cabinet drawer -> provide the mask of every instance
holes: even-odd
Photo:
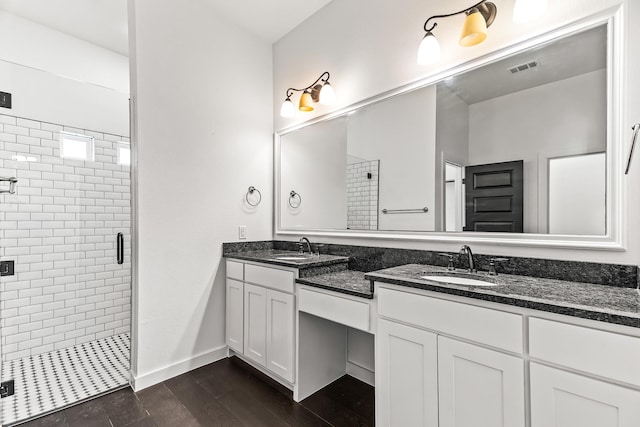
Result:
[[[424,296],[402,291],[380,288],[378,292],[378,314],[393,319],[440,332],[471,340],[487,345],[521,354],[523,350],[523,323],[520,315]]]
[[[361,302],[324,293],[312,291],[305,289],[300,289],[298,293],[298,309],[301,311],[361,330],[369,331],[370,327],[370,305],[366,302]]]
[[[240,262],[228,260],[226,262],[226,276],[233,279],[240,280],[240,281],[244,280],[244,264]]]
[[[547,361],[586,372],[640,386],[640,338],[633,337],[599,330],[536,318],[530,318],[529,323],[530,356]]]
[[[295,277],[293,272],[279,269],[249,264],[245,264],[245,281],[251,283],[260,285],[285,292],[292,293],[294,292],[294,283]]]

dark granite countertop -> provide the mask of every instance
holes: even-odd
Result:
[[[405,286],[521,307],[628,326],[640,327],[640,291],[636,289],[557,280],[505,274],[489,278],[486,273],[476,273],[477,277],[495,280],[496,286],[474,286],[446,284],[419,278],[430,273],[447,274],[446,268],[419,264],[409,264],[364,274],[366,279]]]
[[[373,299],[373,287],[372,282],[364,277],[365,273],[357,271],[348,270],[339,272],[319,275],[306,278],[295,279],[297,283],[330,290],[369,299]]]
[[[268,264],[296,268],[301,270],[313,268],[317,270],[315,274],[321,274],[329,272],[336,271],[336,269],[330,268],[321,268],[326,267],[337,266],[339,270],[346,270],[349,257],[323,254],[318,255],[302,254],[300,252],[271,249],[266,250],[235,252],[224,253],[224,257],[229,258],[252,261]]]

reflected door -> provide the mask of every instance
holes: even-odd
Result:
[[[471,166],[465,167],[466,226],[463,231],[496,232],[508,232],[519,233],[523,232],[523,160]]]

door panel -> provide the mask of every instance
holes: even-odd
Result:
[[[636,427],[640,425],[640,392],[556,369],[532,363],[531,368],[531,409],[532,427],[546,427],[550,426],[567,427]]]
[[[295,310],[294,303],[294,296],[291,294],[284,293],[271,290],[267,290],[267,358],[266,367],[289,382],[293,382],[294,378],[294,314]]]
[[[466,231],[501,232],[523,232],[523,161],[516,161],[482,165],[469,166],[465,168]]]
[[[408,427],[419,426],[438,427],[438,417],[437,338],[435,334],[407,326],[379,319],[376,337],[376,424],[382,426],[399,426]]]
[[[439,427],[525,427],[524,369],[524,362],[519,358],[506,354],[439,336],[438,341],[439,416],[440,420]]]
[[[244,355],[265,367],[266,361],[266,289],[262,287],[251,285],[245,282],[244,301],[245,299],[244,322]]]
[[[226,341],[229,347],[238,352],[243,354],[244,338],[243,339],[244,332],[244,287],[243,282],[228,278],[226,280]]]

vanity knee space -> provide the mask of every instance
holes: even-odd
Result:
[[[302,400],[346,374],[352,375],[373,386],[373,337],[369,334],[373,319],[369,300],[320,289],[297,286],[295,282],[300,274],[300,269],[266,264],[238,259],[226,259],[226,341],[230,355],[236,355],[293,391],[294,401]],[[347,262],[345,257],[337,262]]]

